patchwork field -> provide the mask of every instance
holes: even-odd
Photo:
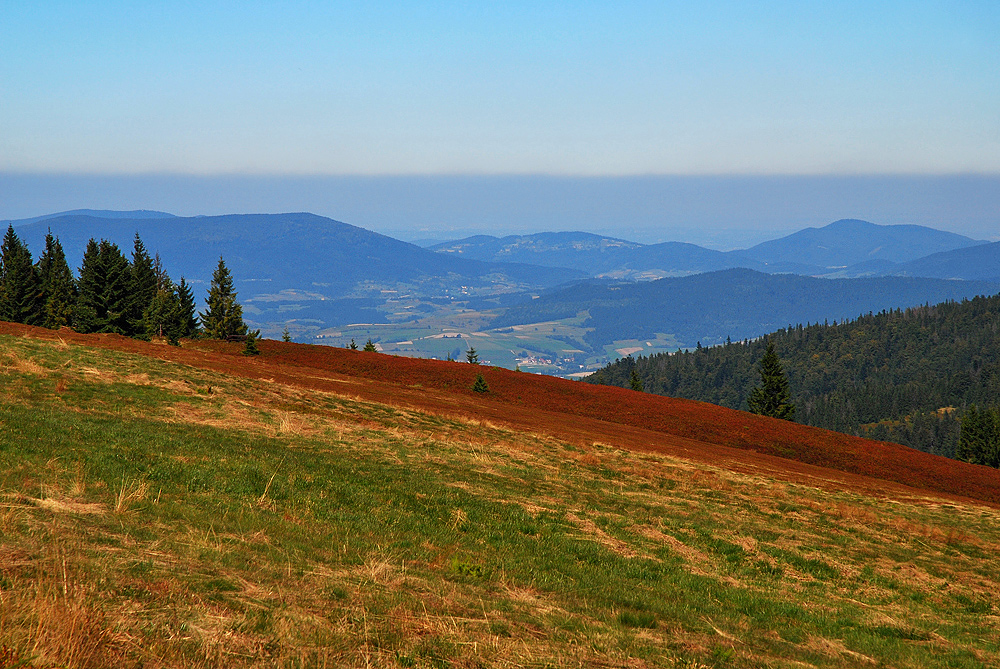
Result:
[[[1000,665],[1000,474],[882,444],[699,404],[503,370],[266,341],[260,359],[242,358],[238,345],[185,341],[183,348],[0,324],[0,666],[71,667],[597,666],[618,667],[987,667]],[[485,376],[491,391],[481,396],[470,389],[477,372]]]

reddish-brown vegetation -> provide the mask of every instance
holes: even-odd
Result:
[[[893,488],[897,494],[919,494],[915,489],[1000,504],[1000,471],[958,462],[893,444],[878,442],[693,401],[676,399],[495,368],[266,340],[260,342],[261,356],[250,361],[241,355],[241,344],[211,341],[185,342],[183,349],[141,342],[112,335],[80,335],[64,329],[58,332],[0,322],[0,334],[18,334],[141,353],[230,374],[313,388],[445,414],[469,417],[580,442],[601,442],[632,450],[649,450],[714,462],[735,470],[760,471],[813,484],[855,487],[876,492]],[[484,375],[491,391],[483,395],[471,391],[477,372]]]

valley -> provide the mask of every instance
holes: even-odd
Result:
[[[865,313],[997,293],[1000,288],[1000,246],[919,226],[881,226],[851,219],[805,230],[740,251],[722,252],[678,242],[646,245],[587,233],[544,233],[500,238],[480,236],[423,248],[320,216],[297,214],[179,217],[161,212],[107,212],[86,210],[12,222],[31,250],[40,249],[49,230],[61,241],[72,264],[78,262],[88,239],[97,235],[128,249],[136,232],[162,257],[165,270],[176,279],[184,276],[197,293],[204,290],[218,257],[226,258],[248,321],[267,338],[279,338],[286,327],[295,341],[341,346],[372,340],[380,350],[406,356],[462,359],[471,346],[494,365],[575,378],[624,356],[651,355],[757,337],[790,324],[854,318]]]

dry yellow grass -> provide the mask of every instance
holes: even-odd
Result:
[[[1000,513],[980,505],[875,499],[733,472],[677,458],[624,452],[596,443],[587,448],[474,421],[459,421],[260,382],[232,382],[171,367],[113,372],[93,361],[60,371],[67,385],[54,407],[73,401],[75,390],[113,381],[162,393],[125,416],[98,404],[72,407],[80,415],[143,427],[169,425],[170,434],[232,436],[225,451],[171,451],[166,437],[146,453],[166,471],[192,472],[184,485],[154,484],[135,467],[110,478],[71,450],[2,478],[8,496],[0,507],[0,572],[4,577],[0,638],[56,667],[119,666],[142,655],[148,666],[443,666],[613,666],[617,667],[866,666],[871,659],[896,668],[922,666],[859,646],[856,629],[881,629],[884,634],[935,631],[909,643],[936,649],[920,658],[965,652],[987,666],[997,661],[998,620],[991,607],[977,617],[984,642],[973,640],[961,606],[984,607],[995,598],[999,578],[983,570],[996,564]],[[612,605],[577,587],[517,573],[515,559],[489,571],[493,554],[514,548],[490,543],[490,532],[512,534],[527,545],[564,538],[560,551],[583,550],[558,567],[568,574],[577,561],[614,564],[627,573],[678,563],[675,573],[693,598],[733,597],[737,604],[759,598],[833,618],[857,610],[855,627],[796,636],[778,624],[764,632],[734,606],[687,620],[659,614],[650,629],[621,622],[631,600],[658,586],[657,580],[631,580]],[[419,472],[422,488],[396,490],[379,488],[355,498],[331,491],[313,467],[326,460],[352,462],[358,487],[368,470]],[[433,535],[394,535],[409,509],[439,516]],[[365,505],[373,520],[364,536],[343,520],[353,505]],[[237,474],[254,468],[261,486],[251,492],[228,492]],[[223,467],[230,478],[200,488],[194,473]],[[266,459],[239,450],[259,436],[269,443]],[[114,459],[142,446],[129,442]],[[503,524],[523,509],[523,522]]]

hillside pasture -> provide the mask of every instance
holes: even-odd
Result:
[[[589,386],[486,368],[491,393],[479,398],[470,390],[475,368],[340,351],[353,375],[337,371],[327,349],[264,342],[262,360],[246,360],[225,344],[185,343],[187,348],[5,326],[0,343],[0,650],[38,667],[381,666],[862,667],[987,667],[1000,663],[999,511],[992,505],[637,427],[644,394],[597,394],[621,416],[617,423],[587,415],[605,406],[575,393]]]

